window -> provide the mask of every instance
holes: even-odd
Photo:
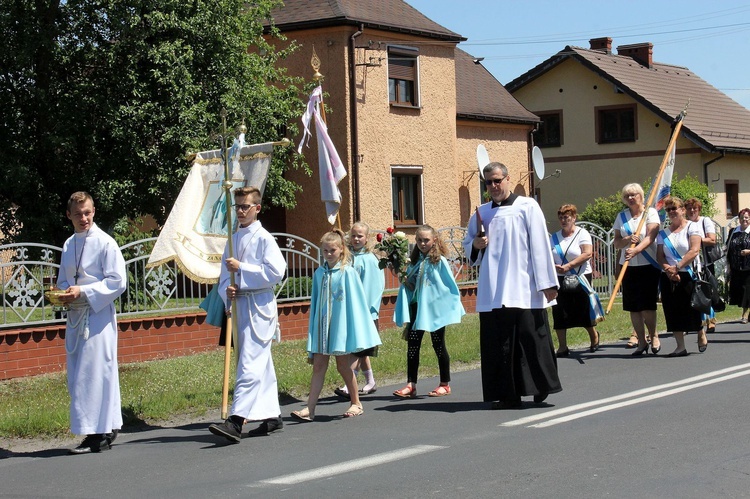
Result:
[[[394,46],[388,46],[388,52],[389,100],[391,104],[411,106],[415,107],[419,105],[418,92],[418,49],[406,47]]]
[[[422,222],[422,174],[423,170],[421,166],[400,166],[398,167],[392,167],[392,204],[394,225],[420,225]]]
[[[562,137],[562,110],[551,112],[534,112],[542,121],[539,127],[535,133],[535,145],[542,147],[559,147],[563,144]]]
[[[737,180],[725,180],[726,209],[726,216],[729,218],[739,215],[739,186]]]
[[[595,108],[595,113],[597,136],[597,143],[603,143],[632,142],[637,139],[636,112],[636,106],[634,104],[626,106],[611,106]]]

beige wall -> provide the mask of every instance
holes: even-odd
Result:
[[[539,184],[542,205],[550,230],[557,228],[556,211],[561,204],[572,203],[581,211],[597,197],[605,197],[617,192],[628,182],[642,183],[655,176],[662,162],[670,135],[670,124],[643,106],[637,104],[637,138],[636,143],[596,144],[594,107],[634,103],[633,99],[623,93],[616,93],[611,84],[573,60],[568,60],[512,94],[532,112],[563,110],[563,143],[561,147],[542,148],[548,173],[560,168],[560,178],[550,178]],[[709,178],[716,179],[720,172],[722,181],[708,183],[717,194],[717,220],[723,223],[726,203],[723,179],[740,179],[740,205],[750,202],[750,174],[750,158],[732,155],[709,166]],[[717,156],[704,151],[691,141],[682,137],[677,140],[676,176],[681,179],[688,173],[704,182],[703,164]],[[684,123],[689,124],[689,112]]]

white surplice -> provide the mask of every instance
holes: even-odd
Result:
[[[117,243],[94,224],[89,231],[75,234],[64,243],[57,285],[61,290],[77,284],[81,289],[81,297],[71,305],[68,315],[65,342],[67,354],[68,389],[71,398],[70,413],[71,432],[80,435],[109,433],[122,427],[122,419],[117,354],[117,327],[114,302],[126,289],[127,277],[124,259]]]
[[[235,275],[235,283],[239,289],[236,308],[238,329],[237,334],[239,354],[231,415],[240,416],[248,420],[260,420],[278,417],[280,413],[277,380],[271,352],[271,344],[278,327],[278,313],[273,287],[281,281],[286,270],[286,262],[273,236],[261,226],[258,220],[246,227],[239,228],[233,236],[234,258],[240,261],[240,270]],[[226,290],[231,283],[230,274],[222,262],[219,286],[219,293],[228,309]],[[227,260],[228,244],[221,261]]]
[[[555,304],[555,301],[547,302],[542,290],[559,286],[552,257],[549,250],[549,239],[543,214],[537,202],[530,198],[518,196],[512,205],[492,208],[492,203],[485,203],[478,208],[484,227],[485,233],[493,235],[488,245],[477,257],[477,261],[471,261],[472,266],[481,264],[476,304],[476,312],[486,312],[504,307],[528,309],[545,308]],[[467,257],[471,257],[473,240],[477,233],[476,213],[471,217],[463,244]],[[518,234],[527,234],[529,237],[517,237]]]

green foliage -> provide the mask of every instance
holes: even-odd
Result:
[[[313,281],[312,277],[291,277],[286,280],[282,286],[277,298],[293,298],[309,296],[312,294]]]
[[[305,103],[300,99],[302,80],[290,77],[280,62],[297,48],[293,42],[277,49],[280,34],[273,26],[265,28],[275,39],[264,39],[264,24],[269,24],[271,10],[280,0],[260,0],[249,3],[242,0],[132,0],[125,2],[101,2],[94,0],[54,0],[47,2],[16,0],[0,8],[0,30],[3,34],[0,57],[0,149],[6,152],[4,167],[0,170],[0,231],[12,238],[21,226],[20,238],[60,243],[71,231],[63,210],[69,194],[77,190],[88,190],[95,198],[99,226],[111,227],[122,218],[134,219],[141,214],[150,214],[163,224],[189,170],[188,153],[219,148],[218,136],[222,131],[221,109],[226,109],[228,126],[247,125],[246,143],[266,142],[294,135]],[[282,178],[286,168],[308,168],[290,146],[274,155],[266,190],[267,204],[293,208],[299,186]]]
[[[623,208],[623,204],[619,192],[606,197],[595,198],[592,204],[587,205],[583,211],[579,213],[579,219],[585,221],[597,224],[605,229],[609,229],[613,224],[616,216]]]
[[[674,178],[671,188],[671,195],[679,198],[684,201],[690,198],[694,197],[701,200],[702,205],[701,216],[714,217],[716,213],[715,203],[716,193],[710,190],[707,185],[688,173],[682,179]],[[648,179],[643,185],[644,191],[648,194],[653,179]]]

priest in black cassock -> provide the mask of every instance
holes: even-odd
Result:
[[[491,162],[482,170],[492,201],[480,206],[471,219],[463,245],[472,265],[480,265],[476,307],[480,317],[480,339],[482,380],[484,401],[492,403],[492,409],[508,409],[521,407],[521,396],[533,396],[535,404],[543,402],[548,395],[562,390],[557,371],[557,365],[546,310],[555,303],[558,283],[551,252],[544,216],[536,200],[512,193],[507,167],[501,163]]]

